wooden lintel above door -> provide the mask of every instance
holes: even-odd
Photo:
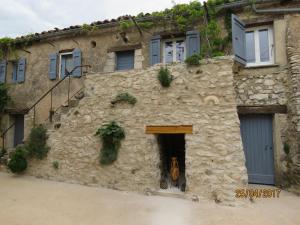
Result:
[[[193,126],[191,125],[165,125],[163,126],[146,126],[146,134],[192,134],[193,132]]]

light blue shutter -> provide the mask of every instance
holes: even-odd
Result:
[[[66,61],[65,57],[62,56],[61,59],[61,65],[60,78],[63,79],[66,75],[66,71],[65,73],[66,67]],[[69,72],[71,72],[70,70]]]
[[[117,52],[116,57],[117,55],[117,70],[129,70],[134,68],[134,51],[120,51],[122,52]]]
[[[244,66],[246,63],[246,50],[245,31],[245,25],[238,17],[233,14],[232,15],[232,43],[235,60],[243,64]]]
[[[186,43],[187,53],[187,57],[192,56],[194,54],[199,54],[200,52],[200,38],[199,31],[188,31],[186,34]]]
[[[81,66],[81,50],[77,48],[77,50],[76,48],[73,52],[73,68],[75,68],[77,66]],[[79,67],[75,69],[72,74],[75,77],[80,77],[81,75],[81,67]]]
[[[49,67],[49,79],[51,80],[55,80],[57,76],[57,55],[55,52],[53,55],[52,53],[49,57],[50,62]]]
[[[7,65],[6,60],[2,60],[1,62],[0,60],[0,83],[4,83],[5,82],[6,74],[6,67]]]
[[[154,65],[161,62],[160,51],[160,37],[159,35],[154,37],[153,37],[150,42],[150,57],[149,55],[150,61],[150,65]]]
[[[26,59],[24,58],[20,58],[18,62],[17,78],[18,83],[24,82],[25,80],[25,75],[26,63]]]

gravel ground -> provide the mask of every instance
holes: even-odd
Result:
[[[300,225],[300,197],[294,195],[285,191],[281,191],[279,198],[254,200],[254,203],[249,203],[233,207],[220,205],[210,201],[201,200],[198,202],[176,198],[157,196],[148,196],[125,192],[117,191],[101,188],[88,187],[80,185],[49,181],[26,176],[16,176],[5,173],[0,173],[0,225],[106,225],[207,225],[213,225],[218,224],[227,225],[246,225],[250,224],[263,225]]]

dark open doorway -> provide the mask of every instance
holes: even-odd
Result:
[[[162,189],[177,188],[181,190],[181,191],[185,191],[186,184],[185,173],[185,134],[158,134],[157,138],[159,146],[160,156],[160,165],[161,175],[160,186]]]
[[[23,143],[24,135],[24,115],[22,114],[17,114],[13,115],[13,116],[15,124],[14,135],[14,147],[16,147],[18,145]]]

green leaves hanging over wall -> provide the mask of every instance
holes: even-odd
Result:
[[[118,156],[118,152],[121,145],[121,140],[125,138],[125,132],[123,128],[118,125],[115,121],[112,121],[111,123],[105,124],[100,128],[96,131],[96,136],[99,136],[102,140],[102,148],[100,154],[100,164],[105,165],[109,165],[116,161]]]

